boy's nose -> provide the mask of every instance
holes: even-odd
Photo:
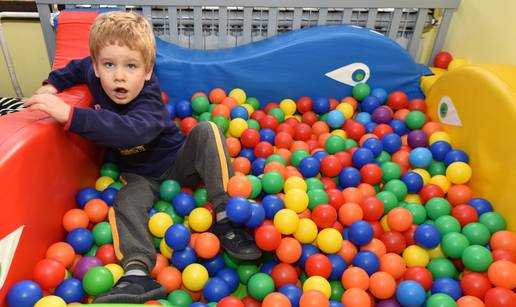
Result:
[[[114,79],[117,81],[121,81],[125,80],[125,74],[122,69],[117,69],[115,70]]]

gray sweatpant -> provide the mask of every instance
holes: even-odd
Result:
[[[232,165],[227,150],[223,133],[219,127],[211,122],[201,122],[192,129],[186,139],[184,144],[178,152],[174,163],[160,178],[156,178],[127,173],[120,174],[127,184],[119,190],[113,206],[109,213],[109,220],[113,234],[113,243],[116,256],[125,270],[127,265],[136,261],[146,265],[150,274],[156,262],[156,252],[151,235],[148,228],[148,212],[159,198],[159,189],[161,181],[168,179],[173,179],[179,182],[181,186],[193,188],[201,181],[205,184],[209,201],[215,206],[221,205],[229,198],[226,192],[228,179],[233,175]]]

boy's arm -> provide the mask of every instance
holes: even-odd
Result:
[[[48,79],[43,82],[44,86],[40,90],[49,85],[52,86],[59,92],[63,91],[65,89],[73,86],[79,84],[87,83],[87,72],[92,69],[92,64],[91,57],[86,57],[86,58],[75,60],[70,61],[64,68],[58,69],[50,72]]]

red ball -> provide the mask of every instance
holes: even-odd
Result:
[[[261,249],[265,251],[272,251],[276,249],[280,245],[282,236],[280,232],[276,228],[273,224],[265,224],[265,223],[255,229],[255,239],[257,246]]]
[[[332,267],[331,261],[329,259],[326,255],[321,254],[317,253],[319,254],[314,254],[308,257],[305,264],[305,270],[308,276],[320,276],[326,279],[331,275]]]
[[[339,103],[339,101],[337,99],[333,98],[329,98],[328,100],[330,104],[330,111],[333,110],[335,110]]]
[[[510,261],[514,263],[516,263],[516,254],[510,251],[506,250],[493,250],[492,253],[493,261],[504,260]]]
[[[263,110],[255,110],[251,115],[251,119],[253,119],[259,122],[267,115]]]
[[[318,118],[316,113],[312,111],[308,111],[302,114],[302,122],[311,126],[316,122],[318,121]]]
[[[260,135],[258,131],[256,129],[248,128],[241,133],[240,140],[241,142],[244,147],[253,148],[260,142]]]
[[[257,158],[266,158],[274,153],[274,149],[273,145],[267,142],[263,141],[257,144],[254,149],[254,153]]]
[[[403,275],[404,280],[410,280],[418,282],[427,292],[429,290],[432,284],[432,277],[433,279],[431,272],[427,269],[423,267],[413,266],[415,267],[410,267],[405,271],[404,276]]]
[[[516,294],[512,291],[508,289],[498,287],[494,287],[486,292],[484,303],[485,302],[486,306],[491,307],[503,307],[516,306]]]
[[[452,55],[448,52],[444,51],[440,51],[442,52],[437,53],[434,59],[434,66],[438,68],[447,69],[447,68],[449,64],[453,59]]]
[[[392,253],[401,254],[404,250],[406,247],[406,242],[405,238],[401,233],[394,231],[384,232],[380,237],[380,239],[384,244],[386,248],[387,253]]]
[[[34,281],[40,285],[44,289],[52,289],[56,287],[64,280],[66,271],[64,266],[59,261],[49,258],[45,258],[37,263],[33,270],[33,277]]]
[[[347,135],[347,137],[352,139],[358,142],[366,132],[365,126],[353,119],[350,119],[345,121],[344,125],[344,129]]]
[[[298,112],[302,114],[304,113],[312,110],[313,102],[310,96],[303,96],[299,98],[297,102],[297,108]]]
[[[286,149],[290,148],[293,142],[293,138],[291,134],[284,132],[280,132],[276,134],[274,141],[277,148],[286,148]]]
[[[329,204],[333,207],[338,211],[340,208],[344,203],[344,197],[341,191],[337,189],[329,189],[326,191],[328,196],[329,202]]]
[[[265,106],[264,111],[267,113],[269,113],[270,110],[274,108],[279,108],[279,104],[272,102],[270,103],[269,103]]]
[[[169,99],[168,95],[164,92],[162,90],[161,95],[162,98],[164,103],[167,104],[168,104],[169,100]]]
[[[317,206],[316,206],[312,212],[311,217],[312,219],[319,228],[328,228],[332,226],[337,220],[337,212],[334,207],[328,204],[321,204]]]
[[[245,307],[244,303],[239,299],[235,297],[229,296],[227,296],[220,300],[217,304],[218,307]]]
[[[382,178],[382,170],[380,166],[376,164],[372,163],[370,163],[365,165],[360,169],[360,173],[362,178],[362,182],[364,182],[373,185],[380,183],[380,182]]]
[[[478,214],[475,209],[471,206],[470,205],[462,204],[463,205],[458,205],[453,208],[451,212],[451,215],[457,219],[462,227],[470,223],[476,222],[478,219]]]
[[[417,110],[422,112],[426,114],[427,110],[427,106],[426,102],[422,99],[418,98],[416,98],[409,101],[408,109],[412,111]]]
[[[424,205],[427,201],[435,197],[444,197],[444,191],[438,186],[433,184],[429,184],[425,186],[424,186],[419,193],[419,195]]]
[[[245,307],[260,307],[262,306],[261,302],[257,300],[250,296],[247,296],[243,298],[242,302],[244,303]]]
[[[337,188],[337,183],[332,178],[326,177],[321,177],[320,179],[323,184],[323,189],[326,190],[333,189]]]
[[[95,254],[95,256],[101,260],[104,266],[105,265],[115,263],[117,263],[114,248],[112,244],[104,244],[98,248]]]
[[[340,174],[340,173],[342,169],[342,165],[340,159],[334,155],[327,155],[321,159],[320,169],[323,175],[329,177],[334,177]]]
[[[180,127],[181,131],[186,135],[190,134],[189,133],[197,123],[197,121],[195,118],[191,117],[187,117],[182,120],[181,119]]]
[[[378,221],[369,221],[368,223],[370,224],[373,230],[374,235],[374,238],[380,239],[382,234],[384,233],[381,223]]]
[[[363,215],[363,219],[367,221],[377,221],[383,216],[384,210],[384,205],[382,201],[376,197],[375,196],[371,196],[363,199],[363,200],[360,204],[361,209],[362,207]]]
[[[404,235],[405,239],[406,242],[408,246],[413,245],[417,244],[416,243],[414,239],[414,235],[416,228],[417,230],[417,225],[414,225],[414,224],[410,226],[410,228],[402,233]]]
[[[274,282],[276,289],[280,288],[286,284],[296,284],[298,280],[298,276],[297,272],[293,266],[287,263],[279,263],[272,269],[271,276]]]
[[[335,156],[340,160],[342,167],[343,168],[347,167],[352,166],[352,157],[350,153],[342,151],[343,152],[339,152],[335,153]]]
[[[388,134],[393,133],[392,127],[390,125],[386,124],[378,124],[377,126],[373,128],[373,134],[375,134],[380,139],[384,138],[382,137]]]
[[[290,124],[286,121],[293,118],[289,118],[282,123],[278,125],[276,133],[284,132],[287,133],[292,136],[293,134],[294,136],[294,129],[293,127],[298,124],[296,123],[298,122],[294,119],[296,122],[294,125],[294,126]]]
[[[480,273],[472,272],[473,273],[464,274],[463,278],[460,281],[461,287],[465,295],[469,295],[477,297],[483,300],[485,295],[488,290],[492,288],[491,283],[487,277]]]
[[[388,106],[393,110],[397,110],[405,108],[409,107],[408,106],[408,98],[406,94],[404,92],[400,91],[395,91],[388,96]]]
[[[275,131],[279,124],[279,122],[277,118],[272,115],[267,114],[261,119],[259,121],[260,126],[262,129],[267,128],[271,129]]]
[[[294,136],[294,137],[296,140],[307,141],[310,137],[312,133],[312,129],[311,128],[308,124],[304,123],[300,123],[295,127]]]
[[[295,127],[299,122],[297,118],[293,117],[291,117],[287,118],[284,122],[285,123],[292,127]],[[291,134],[293,134],[292,132]]]

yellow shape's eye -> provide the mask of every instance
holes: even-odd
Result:
[[[439,119],[442,123],[454,126],[463,126],[457,110],[452,100],[449,96],[445,96],[441,98],[441,99],[438,105],[438,109],[437,111]]]
[[[343,83],[350,86],[354,86],[360,83],[367,82],[370,76],[370,71],[369,67],[365,64],[356,62],[348,65],[343,66],[327,73],[325,75],[330,78],[341,83]]]

